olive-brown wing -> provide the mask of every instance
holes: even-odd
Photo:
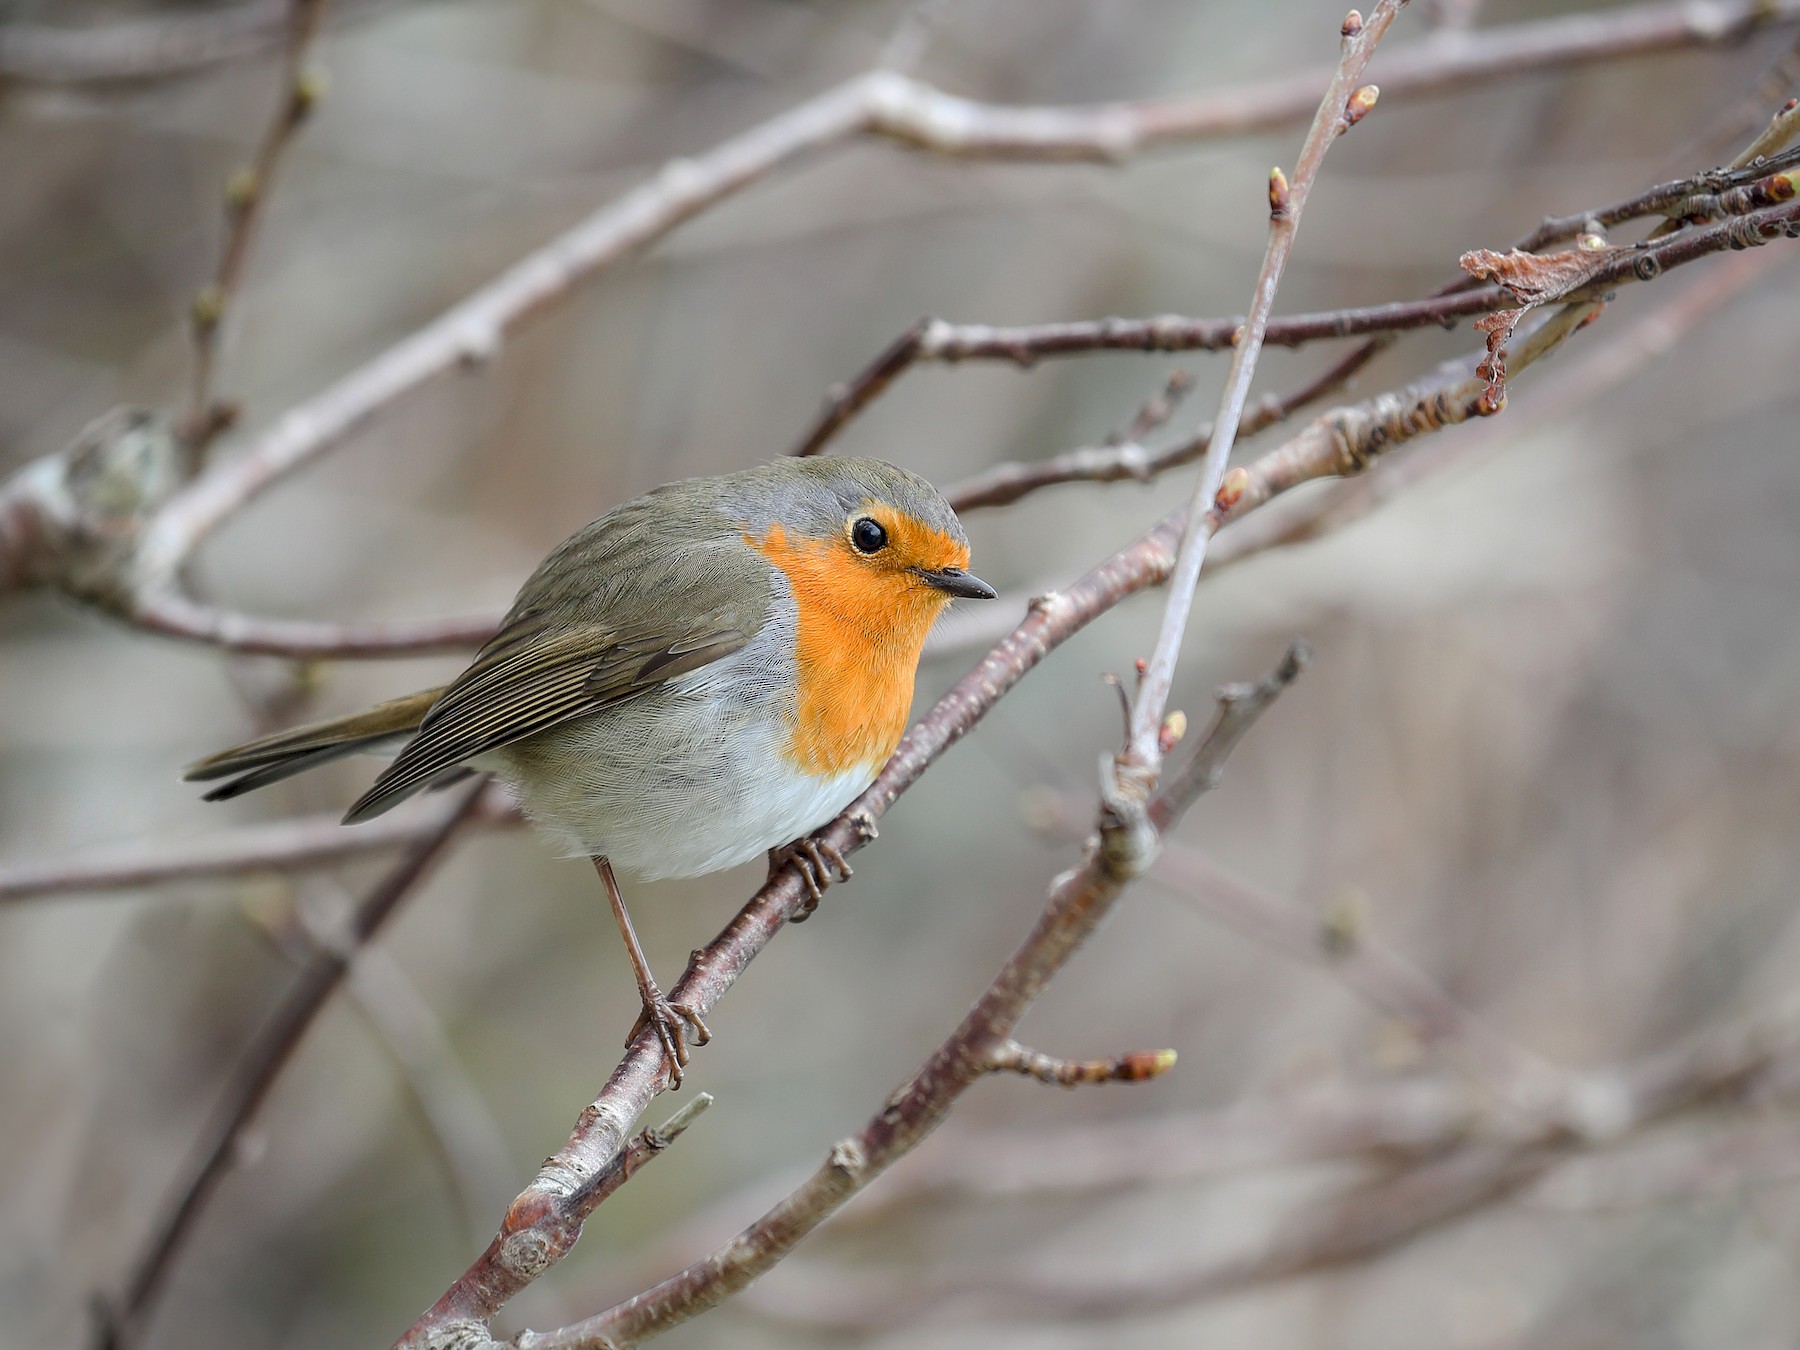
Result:
[[[433,781],[440,774],[483,753],[633,697],[681,675],[703,668],[745,647],[759,625],[748,616],[712,608],[672,634],[663,624],[640,624],[634,631],[592,621],[565,628],[528,611],[491,640],[464,674],[446,688],[399,755],[344,817],[347,824],[371,818]]]

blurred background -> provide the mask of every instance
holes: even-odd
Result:
[[[1457,462],[1323,541],[1261,556],[1202,584],[1176,698],[1199,722],[1219,682],[1256,676],[1297,633],[1314,645],[1314,668],[1255,731],[1178,837],[1321,928],[1386,942],[1524,1053],[1573,1071],[1622,1064],[1768,1006],[1794,984],[1800,795],[1799,253],[1782,241],[1626,289],[1599,323],[1518,383],[1504,417],[1421,444]],[[485,366],[439,380],[236,519],[203,553],[204,592],[260,615],[409,619],[501,607],[544,551],[604,509],[659,482],[772,458],[800,436],[822,396],[922,314],[992,323],[1244,308],[1265,237],[1264,175],[1299,145],[1300,126],[1096,167],[958,162],[863,142],[761,182],[543,312]],[[1780,1347],[1800,1335],[1800,1117],[1775,1089],[1683,1111],[1364,1258],[1126,1314],[933,1297],[932,1289],[1046,1280],[1078,1294],[1229,1262],[1358,1180],[1380,1192],[1399,1165],[1370,1156],[1146,1177],[1138,1184],[919,1201],[829,1226],[749,1295],[669,1335],[670,1346]],[[875,63],[908,9],[889,0],[400,0],[344,7],[316,46],[330,89],[284,163],[225,342],[220,390],[244,401],[249,435],[673,157],[696,152]],[[396,918],[296,1056],[183,1254],[146,1345],[191,1350],[383,1346],[463,1268],[615,1063],[637,996],[593,873],[512,830],[467,837]],[[1087,809],[1119,712],[1101,678],[1149,649],[1161,604],[1140,596],[1061,649],[902,801],[814,922],[775,941],[718,1011],[689,1081],[718,1103],[596,1215],[573,1256],[503,1314],[503,1329],[555,1326],[675,1269],[745,1223],[912,1071],[1021,937],[1080,840],[1045,823]],[[82,1345],[91,1295],[116,1288],[239,1055],[293,978],[292,906],[361,891],[380,872],[373,860],[307,877],[214,880],[0,906],[0,1345]],[[178,77],[106,83],[0,82],[0,473],[54,450],[115,403],[179,404],[192,359],[184,317],[221,244],[220,193],[272,110],[281,54],[268,47]],[[1789,26],[1727,46],[1542,73],[1380,108],[1326,163],[1278,311],[1413,298],[1453,277],[1458,254],[1728,158],[1792,92]],[[899,1188],[923,1184],[952,1150],[1037,1135],[1118,1153],[1090,1130],[1289,1108],[1337,1090],[1467,1082],[1465,1065],[1322,970],[1225,925],[1168,874],[1133,892],[1024,1025],[1030,1044],[1077,1058],[1169,1045],[1181,1062],[1156,1083],[1065,1092],[1017,1079],[980,1084]],[[339,712],[447,677],[456,658],[289,666],[149,637],[45,595],[0,606],[0,869],[149,840],[170,843],[345,804],[370,774],[351,763],[215,808],[175,780],[180,765],[278,719]],[[1341,0],[1246,5],[1155,0],[970,0],[941,8],[916,73],[948,91],[998,102],[1083,102],[1215,89],[1332,61]],[[837,443],[950,482],[986,465],[1093,445],[1181,368],[1198,377],[1170,437],[1211,415],[1223,358],[1118,355],[914,371]],[[1063,487],[967,520],[977,566],[1009,604],[1078,575],[1192,490],[1190,469],[1155,484]],[[668,980],[761,879],[750,869],[632,892],[652,964]],[[89,0],[11,0],[0,27],[104,25],[198,9]],[[1519,23],[1569,11],[1559,3],[1418,4],[1388,40],[1394,50],[1445,23]],[[1407,336],[1357,386],[1374,393],[1475,346],[1468,329]],[[1332,345],[1267,354],[1258,388],[1286,390],[1341,354]],[[921,672],[920,707],[969,665],[962,647]]]

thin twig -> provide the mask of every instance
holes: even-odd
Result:
[[[1231,350],[1237,343],[1245,320],[1160,315],[1134,319],[1114,317],[1007,327],[923,319],[908,329],[863,370],[831,391],[819,416],[791,453],[803,456],[818,453],[841,429],[916,364],[1003,361],[1027,368],[1039,360],[1110,351],[1159,353]],[[1297,348],[1316,342],[1363,335],[1391,335],[1423,328],[1454,328],[1458,322],[1517,303],[1501,286],[1483,285],[1465,276],[1423,299],[1344,308],[1268,320],[1263,345]],[[1728,190],[1800,164],[1800,152],[1777,156],[1755,169],[1712,170],[1655,187],[1624,201],[1566,216],[1550,217],[1512,247],[1534,253],[1597,225],[1603,229],[1648,215],[1687,214]]]
[[[75,856],[16,864],[0,869],[0,904],[60,896],[114,892],[138,893],[148,887],[205,878],[260,873],[291,874],[422,841],[441,827],[441,816],[408,812],[385,816],[354,828],[345,828],[336,813],[300,817],[242,828],[174,844],[155,842],[109,849],[84,848]],[[512,827],[522,823],[516,809],[498,793],[485,794],[470,815],[469,826]]]
[[[988,1059],[988,1071],[1015,1073],[1049,1084],[1068,1087],[1115,1082],[1141,1082],[1161,1075],[1173,1067],[1177,1058],[1175,1050],[1134,1051],[1107,1059],[1093,1060],[1069,1060],[1037,1051],[1009,1038],[993,1048]]]
[[[1406,0],[1380,0],[1366,21],[1352,9],[1343,26],[1341,58],[1301,149],[1291,184],[1278,167],[1270,176],[1270,239],[1255,286],[1248,318],[1235,345],[1170,585],[1157,641],[1139,683],[1129,743],[1117,761],[1122,788],[1146,793],[1154,786],[1161,766],[1160,733],[1192,601],[1211,533],[1204,525],[1204,508],[1216,497],[1249,395],[1249,389],[1283,273],[1307,199],[1331,145],[1375,104],[1374,86],[1358,87],[1370,57]]]
[[[279,81],[277,105],[249,164],[233,173],[223,194],[226,217],[225,240],[214,276],[193,299],[190,318],[195,360],[188,409],[180,430],[191,470],[199,467],[210,443],[237,418],[235,406],[216,402],[213,388],[222,329],[242,283],[252,244],[285,151],[312,113],[323,90],[322,76],[308,69],[305,61],[331,0],[289,0],[289,25]]]
[[[428,836],[415,843],[367,895],[349,918],[342,947],[317,949],[274,1016],[245,1053],[165,1207],[133,1263],[118,1300],[104,1303],[94,1342],[97,1350],[114,1350],[134,1344],[146,1327],[181,1245],[231,1166],[239,1139],[322,1008],[344,980],[357,949],[377,932],[445,851],[487,790],[485,783],[468,790]]]

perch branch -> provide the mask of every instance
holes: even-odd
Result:
[[[1149,844],[1137,822],[1118,820],[1109,811],[1085,863],[1053,881],[1045,908],[1032,930],[952,1034],[934,1050],[926,1062],[857,1133],[838,1142],[818,1170],[756,1222],[707,1257],[645,1291],[587,1320],[550,1333],[523,1332],[510,1343],[514,1350],[595,1350],[603,1346],[626,1346],[688,1320],[733,1295],[776,1264],[809,1233],[896,1160],[910,1151],[939,1124],[960,1096],[1004,1058],[1013,1029],[1048,983],[1092,932],[1130,882],[1142,873]]]

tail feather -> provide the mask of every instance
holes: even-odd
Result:
[[[439,687],[380,704],[363,712],[309,724],[227,749],[189,765],[182,776],[189,781],[230,780],[207,792],[207,801],[227,800],[333,760],[376,749],[383,742],[400,740],[416,730],[443,690]]]

